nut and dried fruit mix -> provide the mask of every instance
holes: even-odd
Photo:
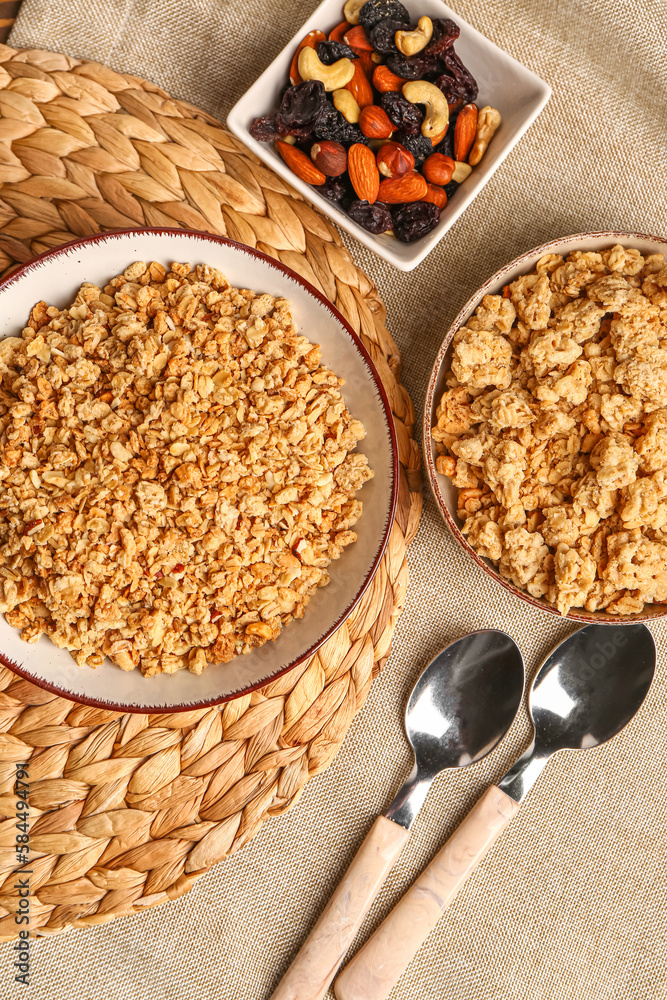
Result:
[[[640,612],[645,604],[667,601],[667,265],[661,253],[644,258],[639,251],[618,246],[605,251],[542,256],[534,270],[506,286],[502,295],[486,295],[472,317],[457,332],[451,345],[451,367],[432,433],[438,453],[435,467],[458,487],[458,513],[472,547],[498,566],[500,573],[534,597],[547,599],[564,615],[573,607],[624,615]]]
[[[461,61],[453,46],[461,30],[452,19],[422,16],[415,23],[401,0],[347,0],[342,11],[345,19],[328,33],[314,29],[302,39],[292,59],[288,84],[277,111],[256,118],[248,128],[257,141],[276,143],[277,151],[294,174],[346,211],[355,222],[373,234],[387,233],[408,244],[429,233],[439,223],[441,210],[482,158],[501,121],[499,111],[488,106],[480,110],[475,103],[479,89],[474,78]]]
[[[134,262],[103,288],[84,282],[69,308],[35,305],[21,337],[0,339],[0,610],[29,643],[44,633],[82,664],[99,665],[105,655],[126,671],[138,667],[146,676],[188,668],[195,673],[276,638],[285,624],[301,616],[312,593],[328,582],[327,565],[357,538],[352,528],[363,510],[355,492],[373,475],[365,456],[354,450],[365,429],[350,414],[341,395],[341,380],[321,363],[320,349],[297,332],[287,300],[231,286],[222,273],[209,266]]]

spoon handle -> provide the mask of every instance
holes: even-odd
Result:
[[[433,860],[337,979],[334,989],[337,1000],[385,1000],[457,892],[519,809],[519,804],[496,786],[490,786]]]
[[[380,815],[376,820],[326,907],[272,996],[270,1000],[321,1000],[373,902],[408,838],[409,830]]]

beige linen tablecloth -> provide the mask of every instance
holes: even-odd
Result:
[[[415,677],[438,647],[472,629],[491,625],[506,629],[519,641],[531,674],[551,646],[571,629],[553,617],[525,608],[470,563],[452,540],[429,497],[417,541],[410,550],[411,584],[390,660],[330,770],[308,785],[299,806],[282,819],[269,822],[247,848],[205,876],[188,895],[170,905],[97,928],[39,941],[34,947],[30,988],[11,983],[12,946],[0,946],[0,997],[38,1000],[262,1000],[269,996],[376,815],[388,803],[410,765],[401,725],[404,702]],[[451,907],[393,994],[395,1000],[652,1000],[667,998],[667,778],[667,678],[663,656],[648,702],[630,727],[609,745],[585,754],[563,754],[552,762],[512,825]],[[554,95],[548,107],[464,216],[416,272],[402,275],[349,239],[355,257],[376,281],[388,307],[390,328],[403,352],[405,382],[420,413],[427,377],[442,334],[468,296],[500,265],[533,246],[559,235],[590,230],[625,229],[664,234],[666,214],[667,5],[647,0],[459,0],[456,9],[482,32],[552,84]],[[228,110],[315,8],[315,0],[25,0],[9,43],[19,46],[53,49],[146,77],[224,119]],[[503,745],[477,767],[440,777],[415,825],[413,836],[362,931],[358,944],[389,910],[489,781],[496,780],[527,741],[525,710]],[[667,625],[652,627],[662,655]]]

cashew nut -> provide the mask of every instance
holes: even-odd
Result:
[[[445,96],[441,90],[433,84],[423,80],[413,80],[404,84],[402,90],[403,95],[410,103],[423,104],[426,108],[426,114],[420,130],[424,136],[431,139],[446,131],[449,119],[449,107]]]
[[[455,168],[451,180],[459,184],[466,180],[472,171],[472,167],[467,163],[459,161],[455,161]]]
[[[489,106],[486,106],[479,111],[477,125],[476,138],[468,158],[468,161],[471,166],[476,166],[480,161],[486,150],[491,139],[495,133],[501,122],[501,115],[497,110]]]
[[[349,123],[358,123],[361,111],[360,107],[352,93],[346,89],[334,90],[332,97],[334,106],[346,119]]]
[[[342,58],[328,66],[321,62],[314,48],[304,47],[299,55],[298,64],[298,71],[303,81],[316,80],[323,83],[326,91],[333,91],[344,87],[354,77],[354,67],[352,61],[348,58]]]
[[[424,49],[431,39],[433,32],[433,24],[431,20],[428,16],[424,16],[419,19],[417,28],[411,31],[397,30],[394,37],[396,45],[400,52],[407,56],[412,56]]]
[[[359,11],[366,1],[367,0],[347,0],[343,8],[343,14],[348,23],[356,26],[359,22]]]

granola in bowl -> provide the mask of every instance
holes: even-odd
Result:
[[[373,475],[365,456],[354,449],[366,432],[350,414],[340,392],[342,381],[321,363],[320,350],[297,332],[287,300],[231,286],[219,269],[174,263],[169,271],[155,262],[135,262],[103,287],[84,282],[72,304],[63,310],[38,302],[21,336],[0,339],[0,610],[29,643],[44,633],[82,664],[100,665],[105,655],[124,670],[139,668],[145,676],[188,669],[195,674],[276,638],[291,619],[301,617],[311,595],[328,581],[327,565],[357,538],[352,528],[363,510],[356,491]]]
[[[565,256],[545,253],[531,270],[506,284],[499,295],[484,295],[475,312],[455,334],[448,352],[449,368],[431,432],[435,443],[435,468],[458,488],[457,513],[471,547],[518,588],[556,608],[563,616],[575,608],[620,617],[640,614],[646,606],[667,601],[667,264],[662,253],[647,254],[619,244],[596,252],[577,249]]]

